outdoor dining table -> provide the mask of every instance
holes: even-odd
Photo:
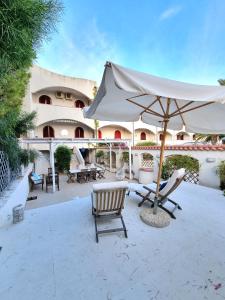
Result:
[[[90,172],[94,169],[95,169],[97,174],[101,171],[102,171],[102,168],[98,167],[94,168],[85,168],[85,167],[82,169],[70,169],[69,172],[69,177],[68,182],[74,182],[75,178],[75,176],[78,177],[78,174],[84,172]]]

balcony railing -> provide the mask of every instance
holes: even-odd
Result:
[[[42,124],[56,120],[64,120],[62,119],[76,121],[84,124],[93,129],[94,129],[94,121],[90,119],[86,119],[84,118],[82,109],[73,107],[54,105],[41,104],[37,103],[38,104],[33,104],[33,110],[37,111],[37,126]]]

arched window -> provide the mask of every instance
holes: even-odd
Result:
[[[54,138],[55,137],[54,134],[54,129],[50,126],[45,126],[43,129],[43,137],[46,138]]]
[[[159,136],[160,141],[164,140],[163,139],[163,134],[162,132]]]
[[[117,139],[121,139],[121,132],[118,130],[116,130],[114,134],[114,138]]]
[[[177,136],[177,140],[184,140],[184,134],[180,133],[178,133]]]
[[[193,140],[196,140],[196,134],[193,135]]]
[[[85,106],[84,102],[80,100],[76,100],[75,103],[75,107],[78,108],[84,108]]]
[[[43,95],[39,97],[39,103],[44,104],[51,104],[51,98],[50,97],[46,95]]]
[[[101,130],[98,130],[98,139],[102,139],[102,134]]]
[[[77,127],[75,130],[75,138],[84,138],[84,129],[81,127]]]
[[[146,133],[145,132],[141,132],[140,137],[141,140],[146,140]]]

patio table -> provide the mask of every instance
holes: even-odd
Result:
[[[90,172],[94,169],[92,168],[86,168],[82,169],[71,169],[69,170],[70,174],[75,175],[73,176],[77,176],[78,173],[86,172]],[[96,173],[100,173],[98,172],[102,171],[102,168],[96,167],[95,170],[96,168]]]

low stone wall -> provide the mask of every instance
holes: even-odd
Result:
[[[29,185],[28,176],[32,169],[33,165],[31,163],[26,169],[24,175],[24,176],[19,178],[14,181],[13,182],[5,192],[3,196],[0,200],[0,227],[2,227],[11,224],[13,220],[13,208],[21,203],[24,207],[29,193]]]

